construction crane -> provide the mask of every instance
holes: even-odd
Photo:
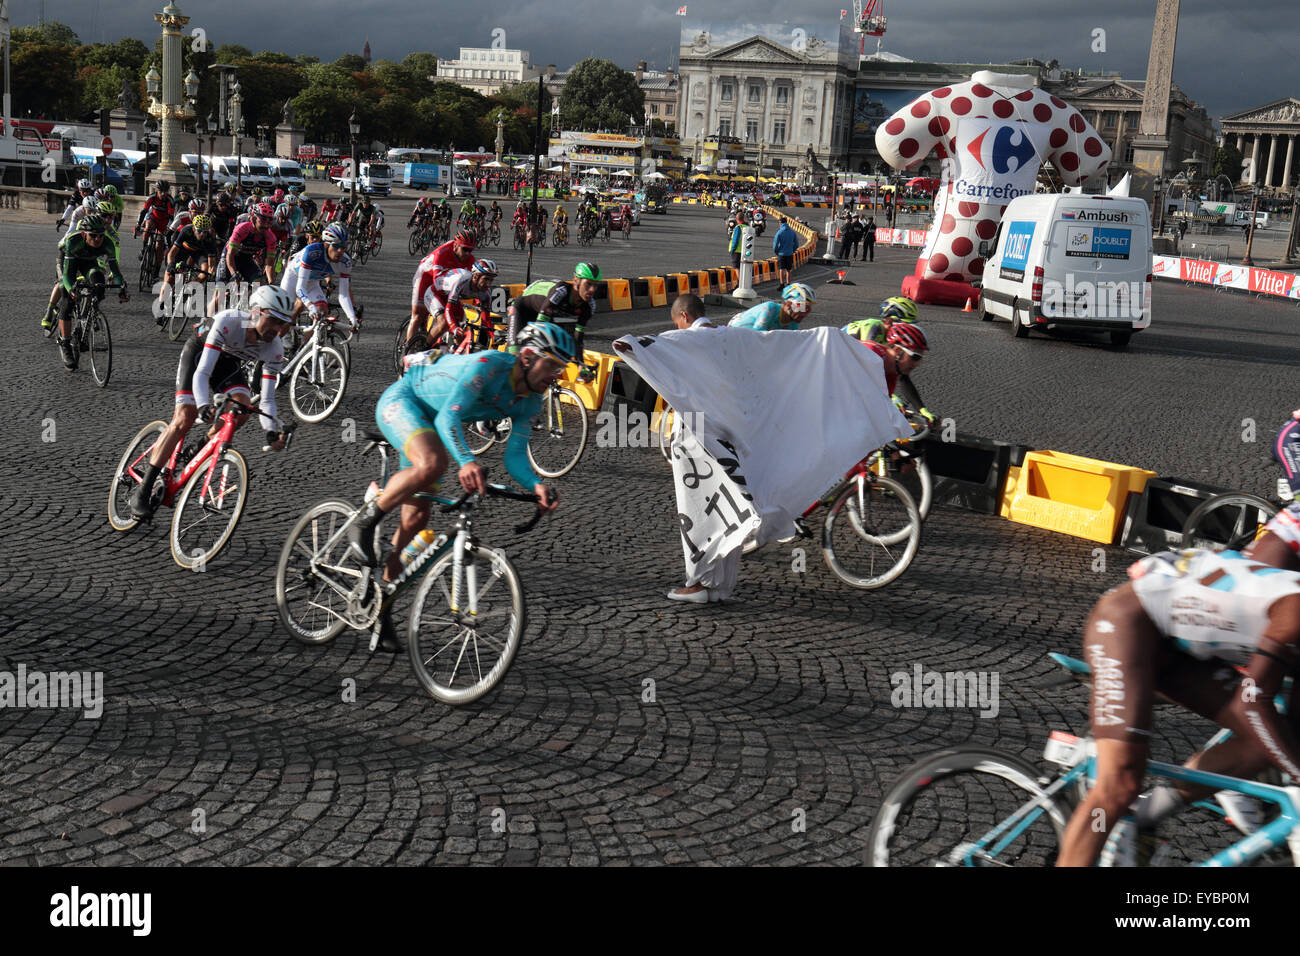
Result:
[[[884,0],[854,0],[854,31],[862,36],[860,55],[865,52],[865,40],[867,36],[873,36],[877,38],[877,54],[881,49],[882,38],[887,28],[887,19],[884,13]]]

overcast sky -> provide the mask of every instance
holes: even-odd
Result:
[[[358,52],[368,36],[374,58],[400,59],[411,51],[424,48],[444,58],[456,58],[460,46],[490,46],[494,29],[504,29],[507,47],[529,50],[534,65],[557,64],[562,70],[593,54],[630,68],[643,58],[663,70],[677,50],[682,20],[675,15],[679,0],[479,0],[474,4],[435,0],[177,0],[191,27],[203,26],[214,43],[238,42],[252,49],[314,54],[327,62],[346,52]],[[1145,79],[1156,0],[1093,0],[1083,3],[1054,0],[884,0],[889,24],[882,49],[918,61],[1004,62],[1027,57],[1059,61],[1063,67],[1115,71],[1130,79]],[[1300,97],[1296,66],[1296,0],[1183,0],[1173,80],[1216,118],[1292,95]],[[85,42],[111,42],[131,34],[151,43],[159,34],[153,15],[166,0],[44,0],[45,18],[69,23]],[[692,20],[759,22],[833,21],[852,0],[690,0],[688,13]],[[42,4],[40,0],[10,0],[12,25],[35,24]],[[1093,30],[1105,29],[1106,53],[1092,52]]]

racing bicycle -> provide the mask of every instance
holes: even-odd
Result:
[[[290,404],[296,416],[305,423],[318,423],[329,417],[337,408],[345,392],[349,375],[349,343],[353,333],[340,328],[336,319],[323,310],[306,325],[294,328],[294,336],[305,335],[305,341],[288,360],[278,382],[288,381]]]
[[[92,269],[86,276],[78,276],[72,291],[73,301],[70,312],[70,337],[75,354],[87,353],[90,361],[92,376],[97,386],[103,389],[108,383],[112,369],[112,349],[111,336],[108,323],[99,306],[107,289],[103,274],[97,269]],[[121,294],[125,295],[125,284]]]
[[[586,406],[575,391],[553,382],[545,394],[541,409],[530,425],[531,431],[527,452],[529,460],[539,475],[548,478],[558,478],[571,472],[582,456],[588,441],[589,424]],[[467,447],[476,456],[485,452],[494,444],[508,442],[512,428],[512,420],[508,418],[496,421],[480,421],[467,424],[465,431]],[[589,372],[594,373],[594,367],[582,366]]]

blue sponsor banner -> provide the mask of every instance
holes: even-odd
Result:
[[[1031,221],[1017,221],[1009,224],[1005,240],[1000,275],[1004,278],[1022,278],[1027,267],[1031,244],[1036,224]]]
[[[1087,226],[1068,226],[1065,255],[1077,257],[1119,259],[1126,259],[1130,258],[1131,238],[1131,230],[1123,229]]]

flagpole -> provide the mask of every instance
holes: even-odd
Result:
[[[538,78],[537,119],[535,137],[533,189],[531,212],[531,228],[527,230],[529,234],[539,221],[538,212],[538,201],[542,123],[541,117],[543,105],[544,77],[544,72]],[[531,284],[531,270],[533,259],[534,243],[529,243],[526,270],[526,286]]]

